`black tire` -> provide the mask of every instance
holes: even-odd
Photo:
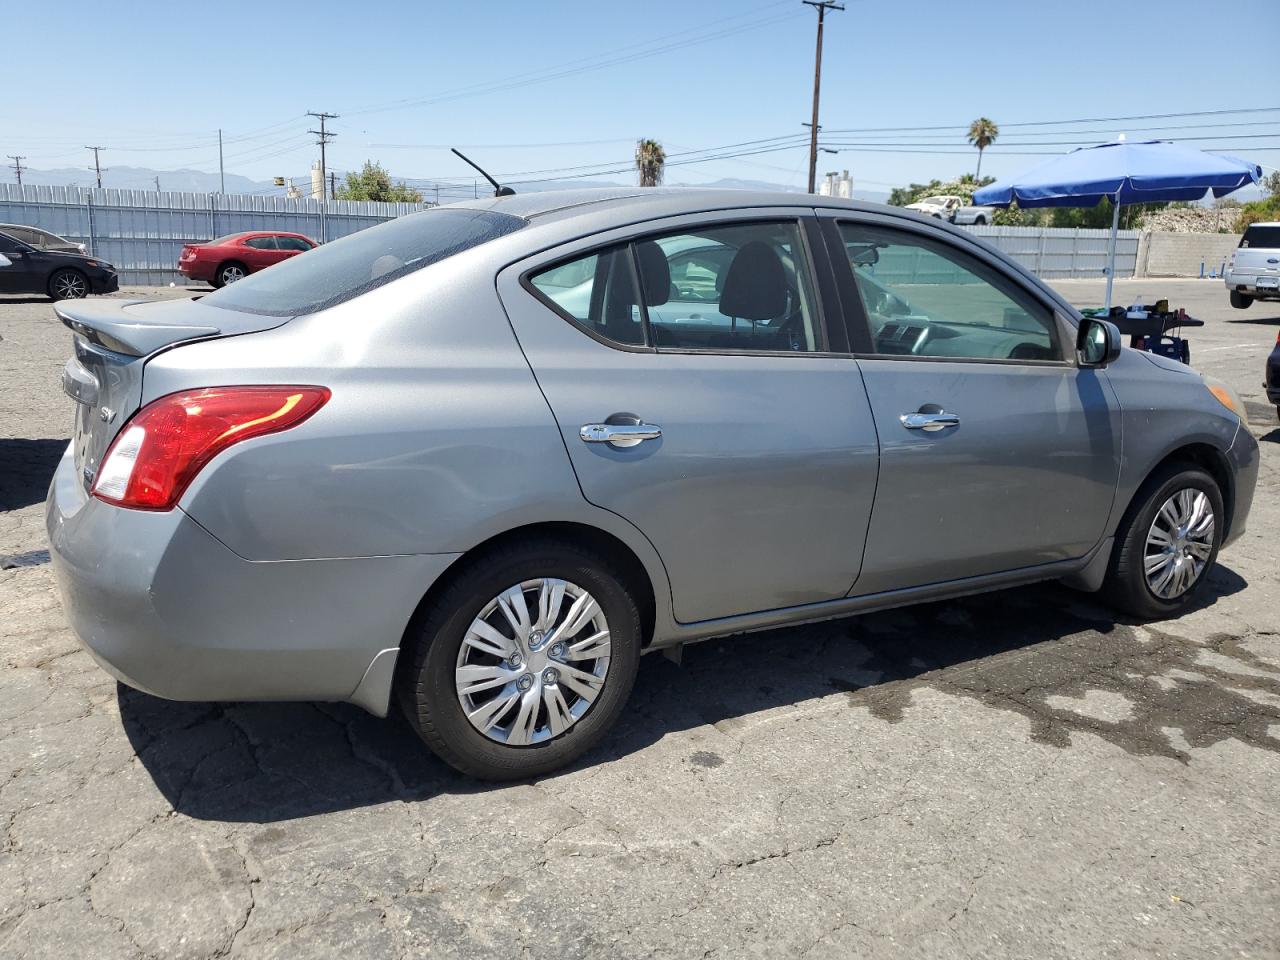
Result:
[[[71,268],[63,268],[54,272],[50,277],[48,284],[48,294],[52,300],[57,301],[68,299],[77,299],[87,297],[90,291],[90,285],[87,277],[81,271]]]
[[[565,766],[595,746],[613,725],[626,704],[635,680],[642,643],[641,621],[637,603],[628,591],[626,579],[608,559],[571,542],[549,539],[496,548],[462,567],[408,637],[396,678],[396,691],[402,710],[423,741],[442,759],[465,775],[486,780],[508,780],[535,777]],[[464,635],[484,606],[512,585],[543,577],[556,577],[578,585],[596,599],[608,623],[611,644],[609,666],[600,693],[583,715],[560,735],[530,746],[511,746],[489,739],[469,722],[455,689],[455,672]]]
[[[1233,289],[1229,294],[1230,305],[1234,308],[1239,309],[1246,309],[1252,304],[1253,298]]]
[[[1156,620],[1175,616],[1190,604],[1213,570],[1224,533],[1225,513],[1222,493],[1215,479],[1203,469],[1193,464],[1174,462],[1161,467],[1141,486],[1117,531],[1116,543],[1102,591],[1105,598],[1114,606],[1142,620]],[[1214,527],[1211,551],[1203,569],[1185,591],[1171,600],[1157,596],[1148,583],[1144,568],[1147,537],[1157,513],[1170,497],[1179,491],[1188,488],[1202,491],[1207,495],[1214,514]]]
[[[220,265],[215,272],[212,284],[215,288],[220,288],[248,275],[249,271],[242,263],[232,261]]]
[[[981,216],[975,217],[974,224],[977,225],[986,225],[987,223],[986,217]]]

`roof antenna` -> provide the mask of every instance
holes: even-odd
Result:
[[[451,148],[452,152],[482,175],[494,188],[494,197],[501,197],[515,195],[515,191],[509,187],[502,186],[492,177],[477,164],[471,160],[455,148]]]

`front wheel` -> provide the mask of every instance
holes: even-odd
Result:
[[[1142,619],[1159,619],[1177,615],[1188,605],[1214,565],[1224,531],[1224,509],[1221,491],[1211,474],[1191,464],[1169,464],[1152,476],[1139,492],[1118,531],[1115,550],[1103,589],[1106,596],[1115,606]]]
[[[89,284],[87,278],[77,270],[68,268],[56,271],[50,278],[48,291],[51,298],[56,301],[72,299],[86,298],[89,292]]]
[[[434,752],[464,774],[491,781],[539,776],[570,763],[599,742],[619,716],[634,684],[642,642],[639,609],[623,577],[606,558],[568,542],[547,540],[506,547],[482,557],[463,568],[437,600],[408,644],[397,678],[398,699],[411,724]]]
[[[1230,305],[1234,308],[1239,309],[1244,309],[1249,307],[1253,303],[1253,298],[1233,289],[1229,294]]]

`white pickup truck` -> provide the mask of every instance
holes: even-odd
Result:
[[[916,202],[906,205],[906,209],[914,211],[959,225],[968,224],[985,225],[993,222],[995,210],[990,207],[965,205],[961,197],[952,195],[938,195],[923,198]]]

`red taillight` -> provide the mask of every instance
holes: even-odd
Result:
[[[305,421],[329,400],[330,390],[316,386],[227,386],[177,393],[157,399],[140,410],[127,422],[109,447],[93,484],[93,495],[106,502],[135,509],[170,510],[200,470],[221,451],[240,441],[289,429]]]

